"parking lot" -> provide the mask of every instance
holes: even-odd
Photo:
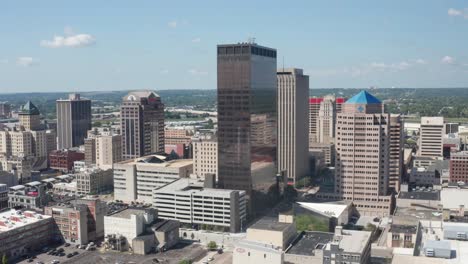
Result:
[[[88,251],[81,249],[77,249],[73,244],[69,247],[60,246],[56,249],[64,248],[64,256],[56,256],[48,255],[48,253],[38,253],[32,261],[23,260],[18,263],[39,263],[50,264],[53,260],[57,260],[60,264],[65,263],[69,264],[76,263],[111,264],[155,264],[159,263],[164,264],[178,264],[180,260],[184,259],[199,260],[206,256],[207,250],[202,246],[198,244],[179,244],[174,248],[162,253],[155,253],[147,255],[136,255],[126,252],[118,252],[110,251],[104,252],[101,248],[94,251]],[[79,254],[70,258],[67,258],[67,254],[77,251]]]
[[[44,253],[42,252],[37,253],[33,259],[32,260],[23,260],[18,263],[29,263],[27,264],[34,263],[40,263],[49,264],[54,260],[56,260],[60,262],[60,263],[64,263],[68,260],[79,257],[81,255],[86,255],[90,253],[91,253],[91,251],[87,251],[83,249],[76,248],[76,245],[71,245],[67,247],[66,248],[63,244],[62,246],[52,247],[50,247],[48,251]],[[63,250],[63,256],[58,255],[60,256],[49,255],[49,252],[54,248],[58,250],[64,249]],[[76,253],[75,252],[79,253],[71,258],[67,258],[67,255],[70,254]]]

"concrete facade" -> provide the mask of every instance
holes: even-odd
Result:
[[[293,183],[309,175],[308,148],[308,109],[309,77],[303,74],[302,69],[278,69],[277,73],[278,91],[277,103],[278,111],[278,173],[285,173],[287,180]]]
[[[387,216],[391,214],[393,203],[389,192],[390,162],[391,158],[390,147],[391,142],[390,115],[383,112],[383,104],[376,98],[366,92],[362,91],[347,101],[343,106],[342,113],[337,114],[336,151],[336,182],[335,191],[342,199],[353,202],[361,215],[374,215]]]
[[[204,188],[203,183],[196,180],[188,179],[180,179],[154,191],[153,207],[158,208],[159,218],[177,220],[183,223],[204,225],[219,226],[227,229],[231,232],[239,232],[245,223],[246,219],[246,195],[244,191],[221,189]]]
[[[444,117],[422,117],[421,120],[420,135],[418,144],[419,148],[418,152],[418,156],[428,157],[435,158],[443,156],[443,146],[444,124]]]
[[[149,203],[153,203],[153,190],[157,189],[180,178],[188,178],[193,170],[193,160],[174,160],[166,161],[166,157],[157,155],[151,155],[143,157],[124,161],[114,164],[114,199],[127,202],[138,201]]]
[[[14,260],[26,254],[32,253],[33,250],[39,250],[53,241],[53,219],[49,216],[43,215],[30,211],[21,212],[13,209],[8,211],[2,212],[0,214],[0,254],[7,257],[9,262],[14,263]]]
[[[121,124],[122,146],[122,159],[125,160],[144,156],[155,153],[164,153],[164,106],[159,95],[151,91],[134,91],[122,98],[121,111]]]
[[[215,131],[205,131],[201,132],[197,132],[192,138],[193,152],[193,172],[197,177],[204,178],[206,174],[214,174],[216,179],[218,179],[217,166],[218,168],[218,145],[216,133]]]
[[[80,94],[70,94],[68,99],[60,99],[56,101],[57,107],[57,135],[58,149],[66,149],[82,145],[87,135],[87,131],[91,129],[91,100],[80,98]]]

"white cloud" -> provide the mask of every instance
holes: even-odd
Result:
[[[453,8],[449,8],[451,9],[448,9],[448,15],[451,16],[460,16],[464,13],[463,12],[462,10],[458,10]]]
[[[51,40],[42,40],[40,43],[41,46],[50,48],[73,47],[83,47],[92,45],[96,43],[95,37],[89,34],[75,34],[72,29],[72,28],[67,26],[64,30],[65,36],[56,36]]]
[[[197,43],[201,42],[201,38],[198,37],[193,39],[192,40],[193,43]]]
[[[0,59],[0,64],[8,64],[9,63],[8,59]]]
[[[374,62],[370,64],[370,67],[373,69],[381,71],[400,71],[405,70],[411,67],[412,65],[411,63],[406,61],[401,61],[403,62],[388,64],[380,62],[378,63]]]
[[[16,63],[18,66],[27,67],[33,66],[38,64],[39,62],[39,60],[31,57],[19,57],[18,59],[17,57]]]
[[[170,21],[169,23],[168,21],[168,26],[172,28],[176,28],[178,24],[177,21]]]
[[[191,69],[187,71],[189,72],[188,73],[195,76],[203,75],[207,75],[209,73],[205,71],[201,71],[197,69]]]
[[[463,9],[465,10],[451,8],[449,9],[448,10],[448,15],[451,16],[456,17],[461,16],[466,19],[468,19],[468,8]]]
[[[164,69],[159,72],[161,73],[159,74],[166,75],[170,72],[169,71],[168,69]]]
[[[454,58],[450,56],[445,56],[441,59],[441,63],[444,64],[455,64],[455,58]]]
[[[414,62],[417,64],[428,64],[426,63],[428,62],[423,59],[416,59]]]

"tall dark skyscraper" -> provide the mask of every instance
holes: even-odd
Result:
[[[276,140],[277,136],[276,115],[277,82],[276,77],[276,50],[251,43],[219,45],[217,49],[217,81],[218,103],[218,171],[220,188],[246,190],[250,195],[252,184],[273,180],[276,173]]]
[[[91,129],[91,100],[87,99],[82,99],[79,94],[70,94],[68,99],[60,99],[56,101],[57,107],[57,129],[58,149],[65,149],[78,146],[84,144],[84,140],[87,135],[87,131]]]
[[[135,158],[154,153],[164,153],[164,106],[159,95],[151,91],[137,91],[131,92],[123,98],[121,109],[121,123],[122,145],[122,156],[124,160]]]

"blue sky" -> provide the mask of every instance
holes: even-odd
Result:
[[[55,0],[28,1],[18,0],[12,1],[0,0],[0,93],[12,92],[80,91],[139,89],[216,89],[216,44],[246,41],[250,37],[255,37],[258,44],[276,48],[278,52],[278,68],[284,66],[303,68],[310,77],[310,88],[349,87],[468,87],[468,1],[446,0],[339,1],[335,0],[269,1],[178,0],[164,1],[71,1]]]

